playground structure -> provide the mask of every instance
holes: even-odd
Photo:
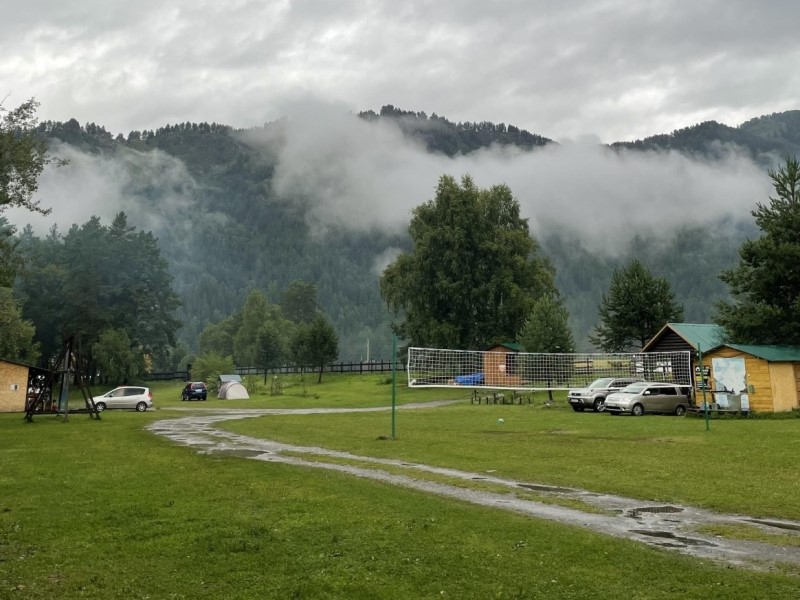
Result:
[[[80,367],[81,361],[75,349],[74,337],[66,339],[49,375],[41,383],[41,388],[32,391],[26,403],[25,421],[32,422],[34,414],[54,414],[62,416],[64,420],[68,420],[69,412],[68,397],[69,391],[70,379],[73,375],[84,397],[85,409],[80,412],[88,412],[91,418],[99,420],[100,416]],[[48,404],[52,405],[52,394],[57,378],[60,378],[60,389],[59,400],[55,411],[47,411]]]

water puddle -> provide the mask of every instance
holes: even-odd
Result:
[[[517,486],[523,488],[533,491],[543,492],[562,493],[569,493],[574,491],[568,488],[541,485],[533,484],[521,483]]]
[[[716,547],[716,544],[703,540],[688,537],[678,536],[671,532],[643,530],[631,530],[631,533],[644,536],[668,539],[673,540],[680,544],[668,544],[671,546],[683,545],[694,546],[703,546]],[[658,545],[667,545],[666,543]]]

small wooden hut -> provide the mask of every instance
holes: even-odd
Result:
[[[712,390],[713,402],[723,409],[762,412],[785,412],[800,408],[800,347],[789,346],[720,344],[703,354],[703,369],[710,369],[710,379],[713,383]]]
[[[489,348],[484,355],[484,385],[488,387],[520,387],[523,381],[517,372],[516,363],[517,354],[521,351],[521,346],[516,343],[502,343]]]

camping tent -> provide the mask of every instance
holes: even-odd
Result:
[[[218,398],[221,399],[249,399],[249,395],[245,387],[241,383],[233,381],[229,381],[222,384],[219,389]]]

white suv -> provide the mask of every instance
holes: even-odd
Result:
[[[568,395],[568,401],[575,412],[583,412],[586,408],[590,408],[596,412],[602,412],[605,408],[605,399],[611,393],[622,389],[630,384],[641,380],[640,378],[634,377],[604,377],[591,382],[588,387],[579,389],[570,389]]]

